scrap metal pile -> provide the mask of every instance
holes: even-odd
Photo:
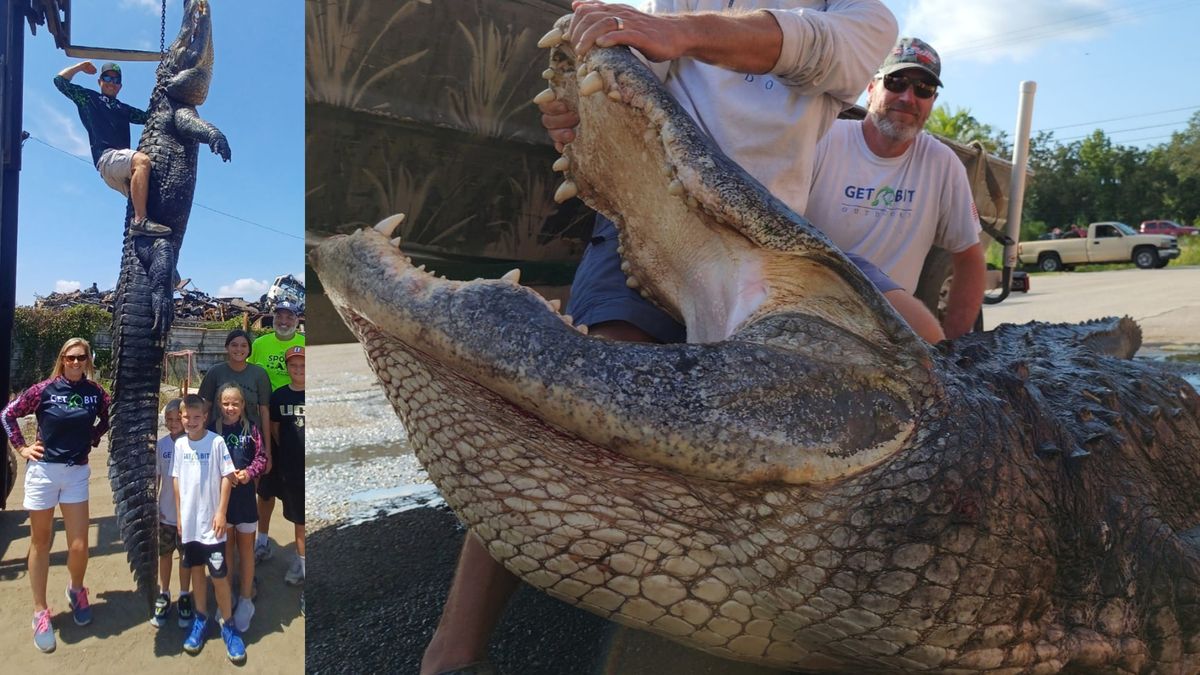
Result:
[[[184,280],[176,290],[174,301],[175,316],[177,321],[222,321],[248,313],[251,324],[255,324],[272,312],[272,303],[265,294],[256,302],[247,301],[239,297],[229,298],[214,297],[198,289],[187,287],[188,280]],[[61,310],[80,305],[96,305],[111,313],[115,299],[115,290],[100,291],[95,284],[88,288],[67,292],[55,292],[45,296],[36,296],[34,307]]]

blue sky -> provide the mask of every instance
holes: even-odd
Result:
[[[179,263],[180,274],[211,295],[235,295],[257,300],[276,276],[289,273],[303,279],[304,150],[303,3],[292,0],[256,0],[252,2],[213,1],[214,77],[208,100],[198,112],[225,133],[232,149],[232,161],[226,164],[202,145],[193,207]],[[33,136],[24,145],[20,192],[17,304],[29,305],[36,296],[97,283],[102,291],[114,287],[118,277],[125,199],[103,183],[91,163],[86,135],[73,104],[56,90],[51,80],[61,69],[79,61],[54,48],[53,39],[40,26],[37,35],[26,34],[23,128]],[[83,45],[159,50],[159,0],[111,0],[104,2],[73,2],[72,42]],[[123,86],[118,98],[141,109],[148,105],[155,63],[122,62]],[[173,41],[182,17],[182,0],[168,0],[167,43]],[[78,73],[72,81],[96,89],[96,76]],[[135,146],[142,127],[134,125],[131,130]]]
[[[1020,80],[1037,81],[1032,130],[1053,129],[1056,138],[1067,142],[1102,128],[1115,143],[1143,148],[1169,141],[1171,132],[1181,130],[1200,107],[1200,94],[1190,83],[1194,76],[1196,27],[1200,20],[1200,3],[1190,0],[1060,0],[1049,2],[1020,0],[884,0],[897,17],[902,33],[927,39],[942,55],[944,89],[938,101],[952,108],[969,108],[978,120],[1013,134]]]

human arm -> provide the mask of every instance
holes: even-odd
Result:
[[[245,470],[250,480],[254,479],[266,472],[266,468],[268,464],[267,455],[259,425],[252,425],[251,434],[252,441],[255,446],[255,453],[252,460]]]
[[[44,381],[28,388],[4,407],[0,420],[13,447],[22,457],[29,459],[40,460],[42,455],[42,443],[37,439],[29,445],[21,432],[18,422],[18,418],[37,413],[40,402],[41,393],[49,381]]]
[[[110,419],[109,414],[111,403],[111,397],[103,388],[97,385],[100,392],[97,414],[98,421],[92,430],[92,447],[98,447],[103,436],[108,430],[110,426]]]
[[[948,298],[946,315],[943,321],[943,328],[948,339],[955,339],[969,332],[972,328],[981,308],[985,284],[985,264],[983,251],[981,243],[978,243],[952,255],[953,280]]]
[[[218,537],[225,535],[226,523],[226,514],[232,487],[232,472],[223,476],[221,482],[221,492],[219,504],[212,521],[214,534]]]
[[[70,81],[74,75],[81,71],[91,75],[97,74],[97,70],[94,64],[89,61],[83,61],[67,67],[58,73],[58,76]]]

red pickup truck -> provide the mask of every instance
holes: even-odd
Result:
[[[1200,233],[1200,229],[1193,227],[1180,225],[1171,220],[1149,220],[1141,222],[1139,230],[1141,234],[1152,234],[1167,235],[1179,237],[1180,236],[1195,235]]]

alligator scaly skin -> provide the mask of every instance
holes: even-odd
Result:
[[[198,116],[194,108],[206,100],[212,69],[211,16],[207,0],[187,0],[181,30],[158,67],[147,120],[137,149],[150,157],[152,167],[147,207],[150,219],[173,229],[170,237],[156,238],[130,235],[127,222],[133,215],[132,203],[127,207],[125,236],[113,315],[114,398],[110,436],[109,476],[121,535],[139,590],[152,602],[157,586],[158,511],[155,478],[155,445],[158,426],[159,394],[164,347],[173,317],[174,271],[190,213],[195,186],[199,142],[206,143],[227,161],[230,153],[224,134]]]

